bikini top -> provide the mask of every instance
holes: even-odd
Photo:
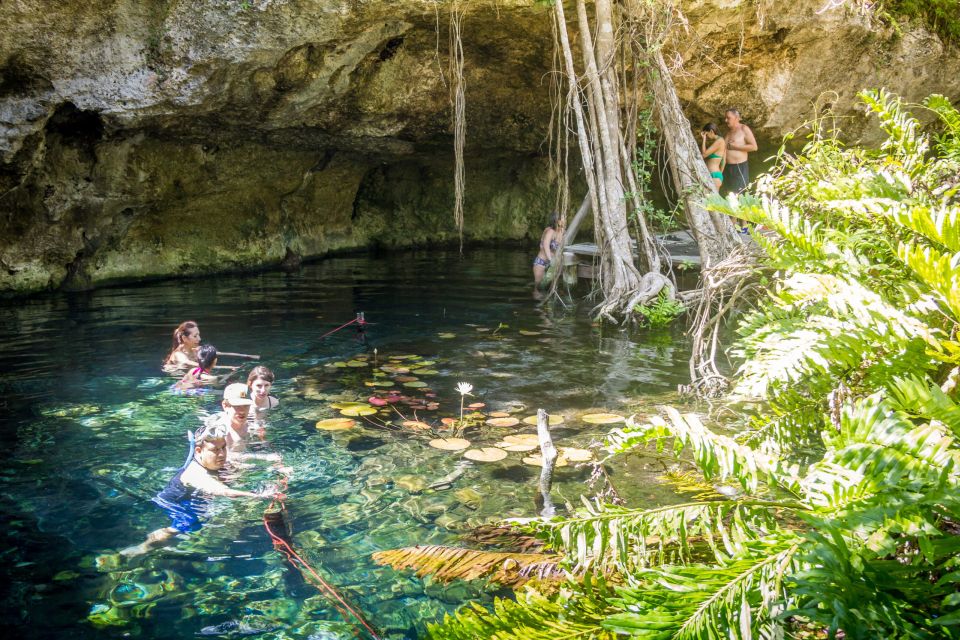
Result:
[[[559,242],[555,240],[551,240],[549,245],[551,250],[555,250],[559,248]]]
[[[722,159],[722,156],[719,155],[714,153],[712,153],[707,156],[707,159]]]

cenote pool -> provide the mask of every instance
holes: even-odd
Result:
[[[447,432],[440,419],[460,416],[459,381],[473,384],[471,401],[485,404],[463,436],[482,447],[512,434],[535,433],[534,426],[489,427],[486,413],[500,412],[523,419],[542,407],[565,420],[552,430],[558,446],[588,447],[610,428],[581,421],[588,409],[638,413],[672,400],[677,383],[686,382],[687,348],[678,330],[628,336],[591,326],[587,305],[558,314],[538,307],[531,297],[529,255],[523,251],[477,250],[464,253],[431,251],[329,259],[292,274],[278,272],[159,283],[0,303],[0,383],[4,413],[0,489],[5,526],[0,562],[4,571],[2,625],[17,628],[18,637],[55,638],[236,636],[259,629],[259,638],[352,638],[354,628],[275,550],[263,527],[264,500],[219,500],[202,531],[110,571],[96,568],[93,558],[141,541],[146,533],[169,522],[149,499],[164,486],[186,455],[185,431],[199,427],[200,415],[217,410],[217,396],[185,397],[170,394],[171,379],[159,370],[173,327],[183,319],[197,320],[204,340],[223,350],[259,354],[278,376],[273,391],[282,405],[267,418],[265,450],[280,452],[290,470],[287,507],[292,538],[307,560],[362,609],[387,638],[413,638],[467,600],[488,601],[504,592],[472,583],[440,584],[373,563],[372,552],[417,544],[458,544],[463,531],[504,517],[534,517],[537,468],[521,462],[528,453],[511,452],[504,461],[463,465],[462,454],[430,448],[427,441]],[[657,463],[634,460],[610,465],[611,480],[632,507],[664,503],[677,499],[655,479],[661,469]],[[398,389],[409,399],[342,431],[318,431],[316,422],[340,415],[332,404],[361,400]],[[557,468],[553,495],[559,506],[589,492],[589,466]],[[276,480],[268,464],[240,470],[236,488],[262,489]],[[351,326],[323,340],[322,334],[353,318],[360,310],[369,322],[364,344]],[[431,490],[429,485],[460,468],[465,470],[447,489]],[[401,415],[434,425],[434,432],[401,426]]]

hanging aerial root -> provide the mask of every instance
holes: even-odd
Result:
[[[729,389],[729,379],[720,370],[718,364],[720,333],[727,319],[740,304],[758,294],[761,289],[758,276],[758,247],[753,243],[745,243],[720,262],[702,272],[700,288],[680,293],[678,298],[688,306],[697,306],[693,321],[688,334],[691,338],[692,350],[689,363],[691,383],[679,386],[680,393],[706,397],[718,397]]]

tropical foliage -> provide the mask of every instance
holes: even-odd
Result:
[[[960,638],[960,408],[955,397],[960,368],[960,114],[945,98],[933,96],[922,106],[936,116],[935,130],[926,131],[895,97],[880,91],[860,96],[887,136],[879,149],[851,148],[817,130],[799,154],[782,153],[776,169],[757,185],[757,195],[729,201],[714,198],[710,207],[756,224],[754,235],[775,275],[773,288],[740,322],[736,353],[742,362],[735,394],[756,399],[738,430],[720,432],[705,425],[697,415],[674,412],[643,424],[631,421],[608,436],[611,456],[643,454],[648,447],[669,447],[698,471],[679,478],[695,495],[686,503],[651,509],[634,509],[587,500],[579,513],[526,526],[564,556],[571,578],[559,592],[546,595],[528,587],[513,600],[498,600],[492,610],[473,605],[430,630],[436,638],[554,638],[631,636],[661,639],[773,638],[796,633],[803,626],[846,638]]]

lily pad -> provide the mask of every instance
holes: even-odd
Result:
[[[437,337],[443,339],[452,339],[456,337],[456,334],[447,332],[443,332],[445,333],[439,333],[438,332]]]
[[[409,388],[423,388],[428,386],[426,382],[421,381],[417,380],[417,381],[406,382],[402,385]]]
[[[343,402],[337,402],[330,404],[331,408],[341,410],[345,409],[359,407],[363,407],[367,405],[363,402],[349,401]]]
[[[436,361],[432,360],[423,360],[416,363],[418,367],[426,367],[431,366],[436,364]]]
[[[360,406],[348,407],[340,410],[340,413],[345,416],[365,416],[377,413],[377,408],[367,405],[362,405]]]
[[[517,332],[521,335],[526,336],[538,336],[542,334],[538,331],[520,330]]]
[[[403,427],[412,429],[417,430],[430,430],[431,426],[425,422],[413,420],[406,420],[401,423]]]
[[[414,376],[409,376],[403,375],[405,376],[397,376],[396,380],[401,383],[405,383],[418,381],[418,378]]]
[[[439,373],[439,371],[434,369],[426,368],[418,368],[411,372],[417,375],[435,375]]]
[[[559,455],[570,462],[586,462],[592,460],[594,457],[592,450],[570,447],[559,447]]]
[[[610,424],[624,421],[624,417],[620,415],[611,413],[593,413],[584,415],[581,419],[585,422],[592,424]]]
[[[382,407],[388,404],[386,400],[375,396],[371,396],[368,400],[369,404],[376,407]]]
[[[543,467],[543,459],[541,454],[533,454],[533,455],[525,457],[521,460],[527,465]],[[554,465],[556,467],[568,466],[568,462],[562,455],[558,455]]]
[[[470,442],[468,440],[460,438],[438,438],[430,441],[429,445],[434,448],[449,451],[457,451],[466,449],[470,446]]]
[[[502,449],[494,447],[483,447],[485,448],[474,449],[470,449],[464,453],[464,457],[470,460],[481,462],[493,462],[505,459],[507,456],[507,452]]]
[[[507,417],[491,418],[486,421],[486,425],[494,427],[512,427],[518,425],[520,422],[516,417]]]
[[[535,434],[511,434],[503,438],[504,442],[515,444],[529,444],[538,445],[539,443],[538,436]]]
[[[347,418],[331,418],[316,422],[316,428],[319,430],[333,431],[344,430],[354,427],[356,423],[354,420]]]
[[[459,421],[458,419],[449,417],[446,417],[441,419],[441,423],[447,426],[451,426],[456,425]]]
[[[394,382],[390,380],[374,380],[374,381],[366,383],[371,386],[384,387],[390,387],[394,386]]]
[[[485,403],[481,402],[475,402],[477,403],[472,403],[468,405],[467,404],[467,408],[475,410],[481,409],[485,407]]]
[[[359,360],[353,360],[346,362],[346,367],[357,368],[369,366],[367,362]]]
[[[503,411],[495,411],[488,414],[489,418],[503,418],[510,417],[510,413]]]
[[[548,416],[548,426],[556,426],[564,423],[564,419],[562,415],[550,414]],[[537,424],[537,415],[524,417],[523,422],[526,424],[536,426]]]
[[[509,452],[529,452],[538,449],[538,444],[529,443],[519,444],[521,443],[499,442],[492,446],[494,446]]]

